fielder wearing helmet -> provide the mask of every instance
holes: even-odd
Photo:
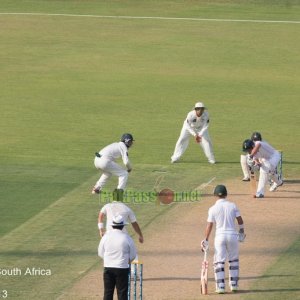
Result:
[[[252,152],[251,151],[255,146],[255,142],[254,144],[253,140],[247,139],[243,142],[242,149],[242,151],[245,152],[250,152],[248,151]]]
[[[99,194],[109,179],[112,175],[118,177],[118,184],[115,195],[118,195],[118,199],[122,200],[122,194],[126,186],[128,178],[128,174],[132,169],[128,154],[128,150],[132,145],[134,140],[132,134],[126,133],[121,136],[121,141],[113,143],[105,147],[98,152],[95,153],[94,164],[96,168],[102,172],[102,174],[99,179],[96,183],[92,190],[92,194]],[[120,158],[122,158],[123,163],[126,169],[123,168],[115,161]]]
[[[126,134],[123,134],[121,138],[121,142],[123,142],[127,147],[128,148],[132,146],[134,140],[132,134],[128,133],[124,133]]]

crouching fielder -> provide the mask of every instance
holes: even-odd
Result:
[[[108,180],[112,175],[117,176],[119,179],[117,188],[121,193],[125,189],[127,182],[128,178],[128,174],[132,169],[129,159],[128,154],[128,150],[132,145],[134,140],[132,135],[128,133],[122,135],[120,142],[116,142],[109,145],[104,148],[95,154],[94,164],[97,169],[103,172],[101,176],[94,186],[92,190],[92,194],[100,194],[101,190]],[[121,157],[126,168],[126,169],[122,168],[119,164],[116,163],[116,159],[120,158]]]
[[[223,185],[219,185],[215,187],[214,194],[217,199],[216,203],[209,209],[208,214],[207,224],[205,232],[205,238],[201,243],[202,250],[208,249],[208,242],[214,222],[216,226],[216,231],[214,245],[215,250],[214,257],[214,271],[216,287],[216,293],[221,294],[225,293],[225,265],[226,259],[228,259],[229,265],[229,286],[232,292],[236,292],[238,290],[239,270],[239,247],[238,242],[244,241],[245,237],[243,220],[237,207],[234,203],[230,202],[226,199],[227,195],[227,188]],[[239,233],[236,232],[235,219],[239,226]]]

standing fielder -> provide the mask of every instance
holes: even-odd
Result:
[[[128,178],[128,174],[132,169],[129,159],[128,154],[128,150],[132,145],[134,140],[132,135],[130,133],[126,133],[121,136],[121,141],[113,143],[107,146],[95,154],[94,164],[96,168],[103,171],[103,172],[100,178],[96,183],[92,191],[92,194],[100,194],[101,190],[108,180],[112,175],[117,176],[119,179],[117,188],[117,192],[119,191],[123,192],[126,186]],[[122,157],[123,162],[127,170],[124,169],[114,161],[119,158]]]
[[[244,223],[239,210],[235,204],[227,200],[227,188],[223,185],[219,185],[215,187],[214,194],[217,200],[215,204],[209,209],[208,214],[207,224],[205,232],[205,238],[201,243],[202,251],[208,250],[208,242],[214,223],[216,224],[216,229],[214,245],[215,249],[214,258],[214,271],[216,286],[216,293],[221,294],[225,294],[225,262],[227,258],[229,262],[229,285],[232,292],[237,292],[238,288],[239,272],[239,247],[238,242],[243,242],[246,236],[244,232]],[[236,219],[239,226],[239,233],[237,234],[235,226],[235,221]]]
[[[258,141],[254,142],[248,139],[243,142],[243,147],[242,149],[244,152],[248,152],[248,165],[252,166],[256,165],[260,167],[260,173],[258,185],[255,198],[264,198],[264,190],[269,178],[268,179],[268,175],[273,182],[270,188],[271,193],[284,183],[279,177],[276,170],[278,164],[280,160],[280,153],[265,141]]]
[[[195,105],[194,110],[188,113],[186,120],[184,121],[182,129],[178,140],[175,147],[174,153],[171,158],[171,162],[173,163],[177,162],[186,150],[188,146],[190,137],[191,135],[195,137],[195,141],[200,144],[207,158],[209,163],[215,164],[215,157],[214,157],[212,145],[208,131],[209,123],[209,115],[203,103],[197,102]]]
[[[243,154],[241,154],[240,158],[240,162],[244,176],[242,180],[243,181],[250,181],[250,169],[247,163],[247,155]],[[251,140],[255,142],[258,141],[262,141],[262,137],[260,133],[258,132],[254,132],[251,137]]]

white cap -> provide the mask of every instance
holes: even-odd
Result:
[[[195,108],[205,108],[204,103],[200,102],[198,102],[195,104]]]
[[[112,224],[110,225],[115,226],[123,226],[127,224],[124,222],[124,219],[121,215],[117,215],[113,217]]]

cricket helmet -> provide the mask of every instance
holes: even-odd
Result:
[[[251,136],[251,140],[254,141],[262,141],[262,137],[260,133],[258,132],[253,132],[253,134]]]
[[[251,139],[246,139],[243,143],[242,147],[242,151],[244,152],[248,152],[246,151],[253,149],[255,145],[254,141],[250,140]]]
[[[122,142],[129,148],[132,144],[132,143],[134,140],[132,134],[128,133],[124,133],[126,134],[123,134],[121,138],[121,142]]]
[[[214,190],[214,195],[219,196],[227,196],[227,190],[225,186],[223,185],[217,185]]]

